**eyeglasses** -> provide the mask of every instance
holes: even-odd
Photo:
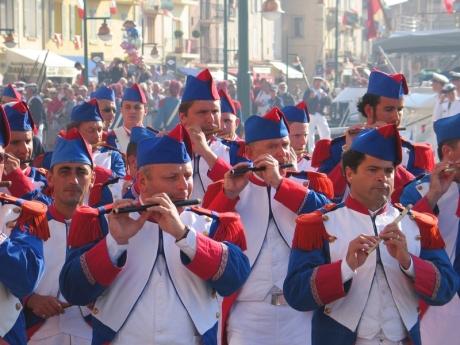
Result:
[[[101,109],[101,110],[106,113],[113,112],[111,113],[116,113],[116,108],[114,107],[110,107]]]

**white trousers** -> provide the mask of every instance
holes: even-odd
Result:
[[[308,147],[310,154],[313,150],[315,145],[315,140],[316,130],[318,132],[320,139],[331,139],[331,133],[326,117],[318,113],[313,113],[315,114],[310,114],[309,133],[308,138]]]
[[[299,312],[286,305],[279,306],[270,304],[268,300],[257,302],[241,302],[237,301],[234,306],[228,322],[227,337],[229,345],[311,345],[311,324],[312,312]]]

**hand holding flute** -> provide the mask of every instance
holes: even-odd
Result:
[[[180,219],[177,207],[181,207],[192,204],[196,204],[199,200],[184,200],[173,202],[166,193],[160,193],[145,199],[145,205],[139,205],[133,200],[119,200],[114,203],[112,208],[113,212],[108,217],[110,233],[115,240],[120,245],[128,244],[130,238],[136,235],[148,219],[154,220],[164,232],[168,233],[172,236],[177,239],[181,238],[184,234],[186,230],[185,226]],[[141,212],[138,218],[134,219],[129,216],[129,212],[136,212],[139,211],[149,211],[147,212]]]

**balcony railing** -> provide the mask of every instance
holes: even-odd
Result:
[[[402,16],[394,19],[392,27],[393,31],[410,31],[414,32],[418,31],[435,30],[447,30],[451,29],[460,28],[460,13],[449,14],[444,12],[433,12],[429,13],[423,13],[412,16]]]

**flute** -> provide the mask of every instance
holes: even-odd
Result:
[[[12,183],[11,181],[0,181],[0,187],[8,188],[11,187]]]
[[[214,127],[214,128],[204,131],[203,131],[206,136],[208,136],[220,133],[221,131],[222,130],[218,127]]]
[[[146,204],[144,205],[130,206],[118,208],[107,209],[107,213],[111,211],[111,212],[115,214],[119,214],[137,212],[141,212],[146,210],[151,207],[158,206],[158,204]],[[176,207],[181,207],[197,205],[201,203],[201,199],[190,199],[188,200],[183,200],[175,201],[173,202]]]
[[[354,135],[358,134],[365,129],[367,128],[352,128],[347,131],[349,135]],[[400,131],[405,131],[406,129],[406,127],[398,127],[397,130]]]
[[[395,224],[397,224],[409,213],[413,206],[412,204],[408,204],[398,216],[394,219],[392,223]],[[377,243],[376,245],[369,248],[366,253],[369,255],[371,253],[376,249],[382,240],[381,238],[378,238]]]
[[[254,172],[263,171],[267,168],[264,166],[262,167],[244,167],[236,169],[232,169],[229,173],[233,176],[239,176],[244,174],[250,171]],[[282,169],[291,168],[294,166],[292,163],[288,163],[286,164],[282,164],[278,167]]]

